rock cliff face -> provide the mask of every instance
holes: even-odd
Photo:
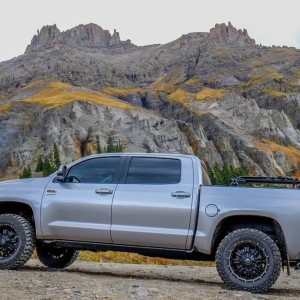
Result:
[[[44,26],[33,38],[30,45],[27,47],[26,52],[28,53],[38,51],[42,51],[46,49],[60,49],[81,48],[99,48],[97,49],[106,48],[118,48],[118,53],[122,53],[131,48],[135,48],[135,45],[132,44],[130,40],[124,42],[120,40],[120,35],[115,29],[113,35],[110,34],[108,30],[104,30],[99,26],[95,24],[89,24],[87,25],[80,25],[64,32],[62,32],[58,29],[56,25],[50,26]]]
[[[193,153],[185,135],[180,130],[176,121],[163,118],[145,110],[141,110],[129,107],[124,109],[102,105],[98,105],[85,101],[75,101],[61,107],[45,107],[26,102],[15,102],[5,114],[0,116],[1,139],[0,144],[1,149],[0,164],[0,169],[8,175],[12,175],[18,172],[18,168],[23,165],[31,165],[36,157],[50,153],[54,142],[59,146],[62,161],[66,163],[81,157],[81,145],[87,141],[87,146],[91,151],[95,150],[95,136],[99,135],[102,146],[106,146],[107,137],[111,135],[115,141],[121,141],[128,151],[138,151],[143,152],[147,149],[152,149],[157,151]]]
[[[300,51],[294,48],[257,46],[246,30],[238,30],[229,23],[217,25],[208,33],[189,33],[165,45],[135,46],[129,41],[122,41],[117,31],[112,34],[95,24],[84,25],[62,32],[55,26],[45,26],[33,38],[24,55],[0,64],[0,168],[3,176],[15,176],[23,165],[34,165],[39,155],[49,153],[54,142],[58,143],[64,162],[80,157],[80,143],[88,142],[90,150],[94,151],[93,144],[87,134],[99,135],[101,142],[105,146],[107,134],[112,134],[116,140],[124,141],[126,151],[144,151],[148,149],[155,151],[194,153],[211,164],[245,166],[250,174],[300,176]]]
[[[235,46],[236,44],[241,45],[250,45],[255,46],[255,40],[250,38],[248,34],[246,29],[242,30],[241,29],[237,30],[229,21],[228,25],[224,24],[225,23],[219,24],[218,24],[213,28],[210,31],[208,38],[208,42],[211,43],[234,44]]]

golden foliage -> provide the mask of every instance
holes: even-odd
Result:
[[[173,265],[204,266],[213,266],[216,264],[213,262],[207,262],[183,260],[179,260],[169,259],[154,257],[149,257],[133,253],[121,252],[114,252],[110,251],[104,252],[100,252],[80,251],[80,260],[84,261],[103,262],[127,263],[138,264],[153,264],[168,265],[172,264]]]
[[[5,112],[10,108],[11,104],[9,103],[7,103],[0,106],[0,112]]]
[[[280,96],[285,95],[285,93],[271,88],[264,88],[263,91],[264,93],[273,95],[274,96]]]
[[[104,87],[99,91],[105,94],[112,95],[114,96],[115,95],[125,96],[129,94],[140,94],[145,92],[145,90],[141,88],[124,88],[124,89],[113,87]]]
[[[300,68],[295,68],[297,67],[293,68],[292,69],[293,73],[299,78],[300,78]]]
[[[124,109],[137,109],[135,106],[109,96],[103,94],[98,92],[89,91],[77,88],[75,88],[68,84],[60,82],[52,82],[32,96],[19,101],[23,101],[33,103],[50,107],[59,107],[75,101],[89,101],[95,104],[119,108]]]
[[[204,87],[201,91],[196,94],[196,99],[198,100],[202,100],[210,98],[213,99],[220,98],[224,96],[224,91],[221,89],[213,89],[206,87]]]
[[[296,178],[300,179],[300,170],[299,170],[295,172],[294,175]]]
[[[290,158],[291,162],[295,165],[300,164],[300,150],[292,146],[286,146],[280,145],[273,141],[263,138],[258,142],[259,141],[254,142],[257,147],[258,148],[263,151],[266,152],[272,153],[281,152]]]
[[[190,100],[194,99],[196,94],[191,93],[179,88],[175,92],[171,93],[168,97],[168,99],[174,101],[182,103],[180,104],[184,104],[189,100]]]
[[[170,94],[174,92],[176,88],[176,84],[178,83],[178,79],[166,80],[166,75],[161,76],[156,82],[154,82],[151,86],[152,89],[158,92],[163,92],[167,94]]]
[[[178,102],[182,104],[186,104],[189,100],[199,100],[212,99],[216,99],[220,98],[224,96],[224,91],[221,89],[213,89],[205,87],[200,92],[196,93],[191,93],[179,88],[174,92],[168,96],[169,100]]]
[[[23,88],[21,89],[23,90],[27,90],[35,88],[38,88],[50,83],[51,83],[51,79],[38,79],[40,80],[36,80],[31,82]]]
[[[192,78],[186,81],[185,84],[192,86],[196,85],[197,83],[201,82],[201,79],[197,78],[193,77],[195,78]]]
[[[271,69],[266,69],[260,72],[262,73],[258,74],[260,75],[254,76],[249,80],[246,82],[246,86],[250,86],[269,81],[276,79],[276,80],[283,79],[284,77],[283,75]]]

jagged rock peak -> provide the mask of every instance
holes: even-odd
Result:
[[[214,28],[210,29],[210,32],[207,39],[210,44],[221,43],[228,44],[249,45],[255,45],[255,40],[250,38],[246,29],[242,30],[240,29],[236,29],[229,21],[227,26],[225,23],[217,24],[216,24]]]
[[[125,41],[121,41],[119,33],[115,30],[112,36],[109,31],[103,29],[99,26],[93,23],[85,25],[81,24],[69,30],[62,32],[58,29],[56,25],[48,26],[44,26],[40,31],[38,30],[36,35],[32,39],[31,44],[27,47],[26,52],[36,51],[34,50],[48,49],[62,46],[65,47],[80,47],[105,48],[122,46],[127,47],[135,47],[130,40]]]

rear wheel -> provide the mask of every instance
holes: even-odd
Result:
[[[29,260],[32,255],[35,245],[35,236],[33,228],[31,224],[27,220],[22,217],[18,215],[10,214],[4,214],[0,216],[0,269],[16,269],[22,266]]]
[[[39,242],[36,247],[37,255],[42,264],[43,264],[48,267],[53,268],[64,268],[69,266],[75,262],[79,254],[79,251],[71,248],[57,247],[53,245],[40,242]]]
[[[227,235],[220,244],[217,250],[216,257],[217,269],[220,276],[227,286],[233,289],[243,290],[255,293],[261,293],[269,289],[276,281],[279,277],[282,263],[281,255],[277,246],[269,236],[260,231],[252,229],[239,229]]]

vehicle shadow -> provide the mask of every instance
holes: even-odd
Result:
[[[195,283],[207,285],[213,286],[224,286],[224,284],[220,282],[208,281],[199,279],[187,278],[181,278],[181,274],[174,272],[174,274],[171,278],[168,274],[162,274],[157,270],[151,272],[146,274],[137,270],[133,272],[130,270],[125,270],[121,272],[113,270],[111,271],[98,269],[96,270],[88,270],[76,268],[68,269],[54,269],[41,266],[26,266],[26,265],[17,271],[29,271],[27,270],[46,272],[51,272],[56,273],[54,272],[74,273],[92,276],[103,276],[123,278],[137,279],[158,280],[176,282]]]
[[[231,291],[224,283],[214,281],[190,278],[183,278],[179,272],[177,275],[175,271],[171,278],[169,274],[163,274],[156,270],[146,274],[143,272],[139,272],[139,270],[132,272],[132,270],[122,270],[122,272],[114,270],[110,271],[98,269],[96,270],[88,270],[76,268],[68,269],[54,269],[41,266],[24,266],[18,271],[26,271],[30,270],[34,271],[60,273],[58,272],[70,273],[74,273],[86,275],[91,276],[104,276],[118,278],[132,279],[153,280],[161,280],[171,282],[183,283],[194,284],[198,284],[202,286],[207,286],[211,287],[213,286],[218,287],[221,289]],[[292,297],[300,297],[300,288],[293,289],[289,288],[275,288],[270,289],[265,295],[271,296]]]

